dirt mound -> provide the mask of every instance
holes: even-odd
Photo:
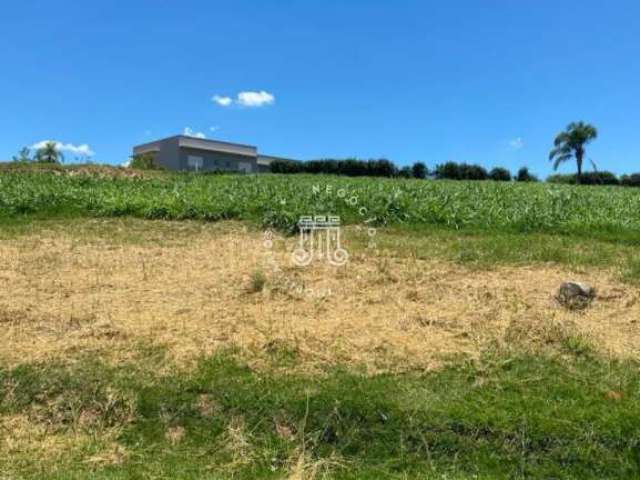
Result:
[[[158,172],[150,172],[132,169],[118,166],[91,164],[67,165],[40,163],[28,163],[9,162],[5,163],[0,163],[0,173],[40,173],[57,175],[80,176],[93,176],[103,178],[141,178],[158,174]]]

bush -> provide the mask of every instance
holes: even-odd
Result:
[[[412,178],[413,176],[412,168],[409,166],[404,166],[398,171],[397,175],[402,178]]]
[[[489,174],[489,178],[492,180],[497,181],[509,181],[511,180],[511,176],[510,171],[506,169],[501,167],[496,167],[491,170]]]
[[[130,160],[129,167],[135,169],[148,170],[161,169],[156,163],[153,153],[142,153],[144,154],[133,155]]]
[[[548,183],[569,184],[573,185],[579,183],[583,185],[619,185],[620,181],[614,173],[606,171],[601,172],[591,172],[583,173],[580,178],[580,182],[577,182],[577,174],[572,174],[564,175],[560,174],[552,175],[547,178]]]
[[[272,173],[281,173],[285,174],[298,173],[325,174],[353,176],[366,176],[389,177],[396,176],[399,172],[395,165],[390,161],[385,159],[373,160],[360,160],[351,158],[342,160],[330,159],[324,159],[301,162],[281,160],[276,160],[270,164]],[[409,171],[411,177],[411,170],[408,166]]]
[[[599,172],[591,172],[583,173],[580,179],[580,184],[591,185],[619,185],[620,182],[618,178],[614,173],[606,171],[601,171]]]
[[[548,176],[546,180],[548,183],[563,184],[575,184],[575,175],[558,174],[555,174]]]
[[[538,178],[530,173],[527,167],[521,167],[518,171],[516,177],[515,176],[516,181],[521,182],[539,182]]]
[[[460,180],[461,178],[460,167],[457,163],[453,162],[447,162],[444,164],[436,166],[435,174],[437,179],[451,179]]]
[[[285,160],[275,160],[271,163],[270,168],[272,173],[290,174],[297,173],[302,173],[301,163],[293,161]]]
[[[412,176],[418,179],[425,179],[428,174],[428,170],[425,164],[421,162],[417,162],[413,164],[412,169]]]
[[[485,169],[478,165],[472,165],[463,163],[459,164],[455,162],[446,162],[445,164],[436,166],[436,177],[439,179],[468,180],[485,180],[489,178],[489,175]]]
[[[623,175],[620,179],[620,185],[624,186],[635,187],[640,187],[640,173],[632,173],[634,174],[627,175]]]

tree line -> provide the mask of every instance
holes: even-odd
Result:
[[[423,162],[417,162],[412,165],[399,168],[392,162],[386,159],[376,160],[368,160],[348,159],[344,160],[325,159],[305,162],[278,160],[271,164],[272,173],[320,173],[353,176],[368,176],[447,179],[454,180],[482,180],[535,182],[539,179],[530,173],[527,167],[521,167],[515,176],[506,168],[498,167],[488,170],[479,165],[453,162],[448,162],[436,166],[431,173]],[[597,170],[594,162],[589,158],[594,168],[593,172],[582,172],[586,153],[586,145],[597,138],[598,134],[597,130],[593,125],[580,121],[570,123],[565,130],[556,135],[553,147],[549,155],[549,161],[553,162],[554,171],[560,164],[575,159],[578,172],[574,175],[551,175],[546,181],[553,183],[595,185],[616,185],[640,187],[640,173],[618,176],[611,172]]]
[[[438,165],[431,172],[423,162],[416,162],[410,166],[398,167],[391,161],[387,159],[365,160],[352,158],[348,159],[326,159],[306,161],[276,160],[271,163],[271,173],[291,174],[299,173],[344,175],[349,176],[394,177],[424,179],[429,178],[459,180],[532,181],[539,181],[536,177],[529,172],[527,168],[523,167],[514,175],[506,168],[498,167],[488,170],[479,165],[453,162],[448,162]]]

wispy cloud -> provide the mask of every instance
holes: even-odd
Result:
[[[523,148],[524,146],[524,142],[522,138],[520,137],[516,137],[516,138],[509,140],[508,144],[511,149],[515,150],[519,150]]]
[[[183,131],[183,135],[191,137],[199,138],[203,139],[207,137],[206,136],[203,132],[198,132],[193,130],[189,127],[185,127]]]
[[[212,97],[212,101],[222,107],[228,107],[234,105],[247,108],[256,108],[271,105],[275,103],[275,97],[273,94],[263,90],[258,91],[242,91],[238,93],[235,98],[228,96],[215,95]]]
[[[210,132],[214,133],[220,130],[220,127],[216,125],[214,126],[210,126],[209,129]]]
[[[95,155],[95,152],[90,148],[88,144],[81,144],[77,145],[69,143],[64,143],[59,141],[51,140],[43,140],[31,146],[31,149],[37,150],[44,147],[48,143],[54,142],[57,150],[61,152],[66,152],[81,156],[91,157]]]

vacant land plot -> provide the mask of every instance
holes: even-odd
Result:
[[[159,175],[129,179],[63,174],[1,175],[0,288],[0,473],[8,478],[502,478],[634,478],[640,473],[640,323],[640,268],[634,193],[624,190],[509,185],[334,179],[327,177],[260,177],[202,177]],[[342,232],[349,261],[340,268],[318,260],[303,268],[291,261],[297,215],[338,214],[349,224]],[[573,278],[596,286],[598,296],[586,310],[566,310],[553,298],[560,283]],[[339,188],[357,193],[357,203],[349,204]]]

